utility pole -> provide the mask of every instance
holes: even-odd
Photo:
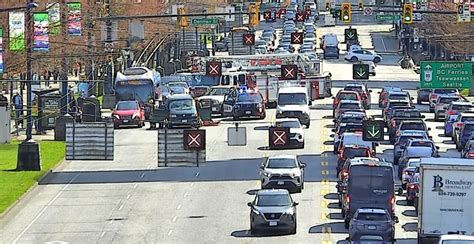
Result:
[[[93,53],[93,30],[95,25],[93,20],[92,19],[92,10],[91,12],[92,4],[90,0],[89,0],[87,5],[87,9],[86,16],[87,16],[85,26],[86,24],[87,32],[87,59],[85,63],[86,64],[86,68],[85,70],[87,79],[90,81],[90,86],[91,86],[90,90],[93,95],[97,96],[96,92],[97,90],[96,83],[93,81],[96,80],[93,59],[92,55]]]
[[[67,114],[68,110],[67,102],[68,98],[68,68],[66,56],[66,52],[64,52],[68,47],[63,46],[63,50],[61,53],[61,69],[60,80],[62,80],[61,84],[61,115]],[[61,25],[61,30],[62,42],[64,46],[67,45],[68,40],[68,13],[67,15],[68,8],[65,0],[61,0],[60,4],[61,20],[62,24]]]

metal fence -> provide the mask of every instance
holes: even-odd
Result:
[[[114,130],[113,123],[109,122],[76,123],[66,123],[66,160],[114,160]]]
[[[186,166],[194,166],[199,167],[200,164],[205,163],[206,159],[206,151],[190,151],[184,149],[183,134],[184,129],[168,129],[159,129],[157,133],[158,141],[158,158],[158,167]]]

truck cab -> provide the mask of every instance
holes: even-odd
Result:
[[[301,124],[302,124],[309,128],[310,124],[310,112],[309,105],[311,105],[311,101],[309,99],[306,87],[283,87],[278,90],[277,101],[277,107],[276,118],[298,118]]]

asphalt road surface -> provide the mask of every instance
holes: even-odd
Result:
[[[274,119],[274,110],[268,110],[266,120],[246,120],[239,125],[247,128],[248,141],[245,147],[227,147],[227,128],[235,125],[230,121],[223,121],[219,126],[207,127],[207,162],[197,167],[157,167],[156,153],[157,147],[156,132],[144,129],[121,129],[115,131],[115,161],[67,161],[46,179],[0,221],[0,243],[223,243],[339,243],[348,236],[337,204],[335,168],[336,156],[332,152],[332,141],[330,137],[332,125],[332,100],[328,98],[314,102],[311,111],[311,127],[305,130],[306,145],[304,149],[268,151],[268,126]],[[255,191],[260,189],[258,170],[264,157],[279,154],[297,154],[307,165],[305,172],[305,188],[301,194],[293,194],[294,199],[301,204],[297,207],[298,223],[297,235],[281,235],[277,233],[268,233],[268,235],[252,236],[249,231],[249,208],[246,203],[253,199]],[[411,71],[402,70],[396,63],[398,56],[384,56],[385,61],[377,66],[377,76],[371,78],[367,85],[372,89],[372,109],[367,112],[376,116],[381,114],[376,104],[379,88],[389,83],[413,90],[417,85],[417,75]],[[396,226],[397,243],[415,243],[417,221],[413,207],[407,207],[403,197],[397,197],[396,212],[401,221]],[[430,133],[440,149],[442,156],[459,157],[449,139],[441,136],[443,123],[433,121],[433,114],[426,114],[428,126],[432,128]],[[341,87],[351,76],[349,63],[341,59],[324,61],[323,69],[334,73],[335,87]],[[385,142],[376,150],[388,161],[392,160],[392,146]],[[427,105],[420,105],[420,109],[428,111]],[[334,95],[338,88],[334,88]]]

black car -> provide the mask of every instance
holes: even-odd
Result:
[[[242,118],[252,118],[256,117],[262,119],[264,119],[266,116],[264,101],[263,96],[258,92],[252,92],[246,91],[248,92],[243,92],[238,94],[233,105],[232,114],[233,119],[236,120]]]
[[[325,48],[323,54],[323,58],[326,59],[329,57],[331,57],[339,59],[339,48],[334,46],[329,46]]]

